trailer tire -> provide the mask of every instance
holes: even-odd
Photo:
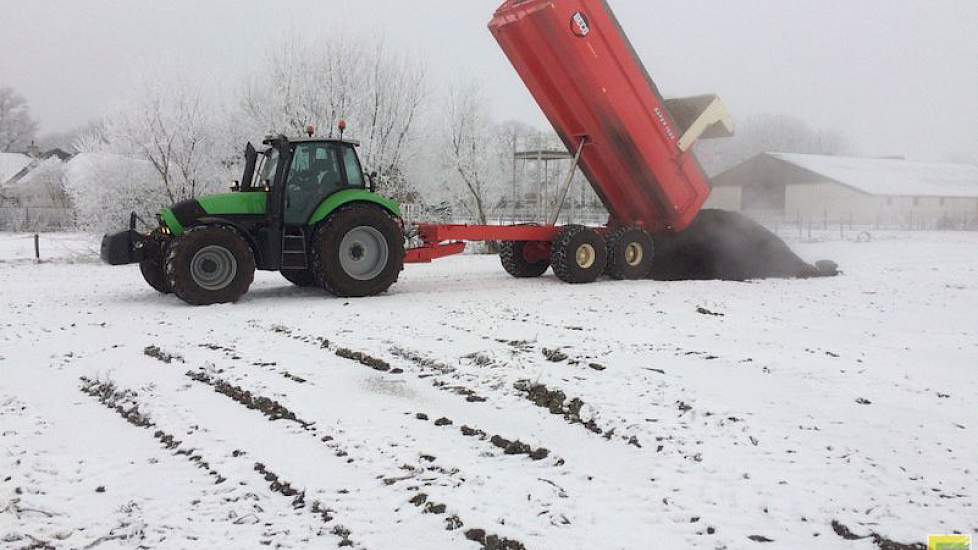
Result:
[[[222,226],[200,226],[188,230],[182,235],[171,242],[166,258],[166,271],[168,283],[179,298],[190,305],[208,305],[235,302],[248,291],[253,281],[256,265],[253,251],[247,241],[233,228]]]
[[[282,270],[281,273],[284,278],[295,286],[302,287],[312,287],[319,286],[316,280],[316,277],[311,269],[305,269],[303,270]]]
[[[535,244],[535,243],[520,241],[508,241],[500,243],[500,248],[499,255],[502,265],[507,273],[516,278],[534,278],[542,276],[550,267],[550,259],[545,257],[536,261],[529,260],[526,255],[528,245]]]
[[[167,252],[167,240],[157,228],[147,237],[143,245],[143,259],[139,262],[140,271],[145,281],[156,291],[163,294],[172,294],[172,289],[168,283],[164,265]]]
[[[387,291],[397,280],[404,265],[404,241],[403,232],[394,218],[386,211],[374,205],[359,203],[341,207],[322,223],[317,230],[312,245],[312,270],[318,284],[329,292],[339,297],[364,297],[377,295]]]
[[[651,273],[655,249],[653,237],[647,232],[641,229],[633,227],[625,227],[614,231],[608,238],[608,257],[607,274],[615,280],[638,280],[648,278]]]
[[[563,281],[572,284],[585,284],[594,282],[604,273],[607,263],[607,246],[604,238],[593,230],[582,226],[572,225],[561,229],[553,244],[551,262],[555,275]]]

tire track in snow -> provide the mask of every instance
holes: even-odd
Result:
[[[154,429],[153,437],[158,440],[162,448],[168,451],[173,451],[173,456],[185,456],[187,460],[206,472],[208,476],[214,478],[214,485],[224,484],[228,479],[211,466],[197,448],[187,445],[162,429],[149,415],[141,411],[141,396],[133,390],[117,387],[113,382],[101,381],[82,377],[80,390],[115,412],[131,425],[148,431]],[[291,488],[288,483],[282,484],[275,476],[270,487],[272,491],[292,499],[290,505],[297,510],[305,508],[305,491],[298,491]],[[349,530],[337,525],[331,533],[339,537],[338,546],[356,546],[351,540]],[[318,501],[313,503],[312,512],[326,523],[332,522],[333,517],[322,513]],[[263,467],[254,469],[268,480],[269,471]],[[89,545],[94,546],[101,539]],[[238,457],[247,453],[239,452]]]
[[[328,445],[336,439],[333,435],[322,436],[315,423],[306,421],[276,401],[231,384],[217,377],[198,372],[188,371],[185,375],[195,381],[212,387],[215,391],[252,410],[256,410],[264,415],[271,421],[285,421],[297,424],[317,440]],[[466,537],[474,537],[488,548],[494,548],[519,550],[524,548],[523,544],[515,540],[487,533],[484,529],[471,528],[466,531]],[[426,475],[433,473],[445,474],[451,477],[458,473],[456,469],[449,470],[435,465],[435,457],[430,457]],[[424,512],[439,515],[445,514],[448,506],[431,502],[425,502]],[[446,530],[451,531],[461,528],[466,524],[457,514],[446,519]],[[410,475],[406,477],[389,477],[384,479],[384,486],[391,487],[399,482],[415,478]],[[337,451],[336,456],[341,457],[349,455],[346,451]],[[357,459],[350,457],[347,462],[351,463]],[[407,491],[414,491],[414,487],[407,487]],[[413,498],[423,493],[416,493]]]
[[[506,521],[507,525],[526,523],[525,531],[536,533],[548,532],[547,540],[556,535],[569,536],[568,540],[580,540],[581,531],[575,526],[579,520],[574,517],[586,513],[578,509],[582,502],[586,503],[584,509],[605,506],[605,502],[620,502],[623,488],[603,475],[585,475],[580,471],[572,471],[560,467],[556,473],[560,480],[558,486],[537,468],[528,470],[524,467],[515,469],[504,467],[513,463],[503,462],[498,463],[479,461],[477,466],[469,460],[462,460],[470,465],[468,469],[476,473],[477,478],[495,479],[506,478],[513,480],[514,487],[491,490],[485,489],[475,494],[481,499],[489,498],[497,499],[501,496],[513,497],[523,491],[533,493],[532,507],[523,512],[509,512]],[[342,394],[363,391],[355,387],[344,389],[348,383],[347,379],[373,378],[386,379],[387,375],[368,369],[361,370],[341,368],[335,371],[318,368],[314,370],[294,370],[309,380],[304,387],[288,387],[284,396],[285,400],[297,403],[314,403],[317,399],[329,401],[330,397],[321,393],[321,388],[329,388]],[[548,431],[556,427],[558,432],[573,431],[572,440],[579,437],[576,429],[567,430],[565,422],[554,423],[549,415],[539,415],[532,406],[522,404],[523,400],[511,395],[511,401],[519,405],[515,412],[504,409],[489,411],[484,403],[468,403],[456,401],[467,412],[481,411],[476,417],[484,419],[472,423],[467,414],[456,414],[454,418],[462,418],[476,426],[490,418],[484,425],[495,425],[500,412],[511,420],[507,424],[523,426],[517,433],[525,431],[527,427],[524,416],[520,411],[529,412],[538,419],[530,425],[541,421],[549,426]],[[418,432],[424,442],[417,448],[422,449],[437,443],[443,450],[431,454],[457,456],[456,461],[460,458],[458,445],[435,432]],[[582,465],[586,468],[598,466],[593,461],[595,446],[607,452],[608,443],[601,438],[586,437],[595,441],[580,452]],[[440,403],[451,397],[438,397],[439,392],[427,384],[411,382],[412,378],[403,379],[398,383],[410,385],[413,391],[431,393],[424,398]],[[294,361],[321,365],[322,361],[314,359],[319,350],[298,351],[294,352],[286,347],[281,353],[291,354]],[[632,480],[626,483],[626,492],[639,492],[650,489],[649,477],[636,473]],[[246,366],[251,360],[247,358],[247,351],[239,351],[240,365],[231,367],[227,362],[221,364],[228,374],[241,375],[241,368]],[[500,510],[522,510],[526,505],[525,492],[522,502],[517,498]],[[300,416],[305,422],[324,418],[323,413],[311,413],[307,411]],[[269,345],[263,342],[250,341],[248,346],[257,350],[268,349]],[[390,438],[396,431],[386,428],[377,428],[379,432]],[[454,427],[436,426],[443,433],[458,433]],[[664,506],[677,510],[676,498],[671,495],[669,504]],[[688,524],[688,516],[682,514],[673,521]],[[566,441],[566,435],[551,434],[551,439]],[[543,520],[543,524],[525,521],[538,516]],[[623,456],[619,458],[627,463],[633,461],[637,457]],[[639,502],[646,499],[636,494],[631,502]],[[383,445],[374,444],[380,454],[384,454]],[[376,416],[379,411],[375,410],[370,411],[361,413]],[[397,440],[407,441],[409,446],[417,437]],[[626,470],[631,467],[623,464],[617,470]],[[264,377],[264,373],[252,372],[254,376]],[[577,534],[559,533],[569,529]],[[342,415],[355,413],[334,410]],[[507,433],[497,427],[491,431]],[[245,378],[252,380],[253,376],[245,374]],[[397,443],[398,448],[404,447],[404,443]],[[403,408],[397,415],[404,416]],[[563,459],[559,459],[559,465],[563,466]],[[578,478],[568,483],[568,478]],[[591,502],[591,495],[598,497]],[[617,508],[619,504],[613,504],[611,508]],[[634,514],[634,510],[630,510],[628,514]],[[297,343],[302,349],[308,349]],[[587,513],[596,513],[597,509]],[[463,447],[462,455],[466,454]],[[303,404],[303,409],[309,408]],[[453,490],[458,493],[459,488]]]

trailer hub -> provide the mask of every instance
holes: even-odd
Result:
[[[589,243],[585,243],[578,247],[576,254],[576,261],[579,267],[583,269],[589,269],[594,265],[596,257],[596,252],[593,246]]]

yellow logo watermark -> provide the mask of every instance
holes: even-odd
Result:
[[[969,535],[931,535],[928,539],[928,550],[972,550],[972,537]]]

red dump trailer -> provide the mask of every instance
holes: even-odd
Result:
[[[423,262],[462,251],[461,241],[502,241],[501,257],[505,268],[516,277],[540,276],[551,265],[559,278],[571,283],[592,282],[605,272],[616,278],[645,278],[650,271],[654,248],[652,233],[684,230],[695,218],[710,192],[707,178],[690,149],[697,138],[728,136],[731,129],[726,111],[714,95],[677,100],[664,100],[605,0],[507,0],[496,12],[488,27],[503,50],[610,214],[606,228],[556,227],[557,213],[548,225],[519,227],[418,225],[419,235],[425,246],[408,251],[407,262]],[[566,196],[569,178],[561,192]]]

